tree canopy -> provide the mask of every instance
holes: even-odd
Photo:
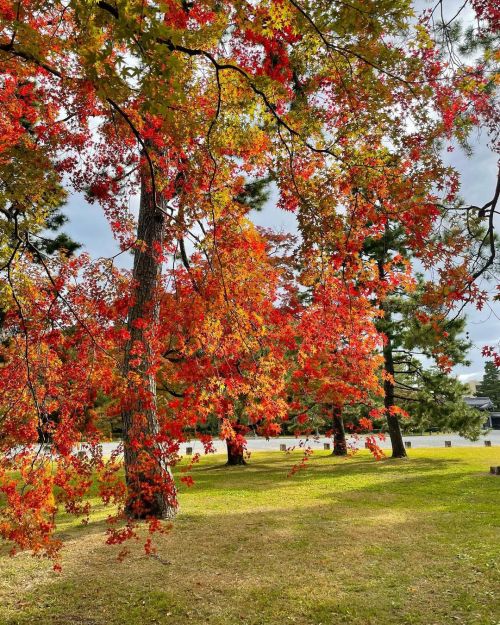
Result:
[[[0,491],[7,501],[1,512],[0,534],[17,545],[56,557],[59,545],[53,536],[56,509],[86,515],[85,496],[96,476],[102,501],[118,505],[110,521],[109,542],[121,542],[135,535],[138,520],[147,519],[153,531],[175,515],[177,499],[171,468],[178,460],[180,443],[208,419],[217,418],[222,436],[237,446],[245,445],[242,421],[267,436],[276,435],[292,416],[306,429],[313,410],[339,410],[394,389],[394,374],[387,357],[393,303],[404,293],[420,326],[397,340],[425,346],[443,371],[450,367],[451,323],[443,320],[469,302],[481,306],[488,296],[478,280],[495,267],[494,219],[500,184],[486,206],[465,206],[459,196],[460,176],[443,157],[457,142],[465,147],[474,128],[487,127],[495,150],[497,53],[492,44],[499,22],[495,2],[471,1],[477,24],[465,34],[463,53],[475,49],[470,61],[456,55],[452,44],[461,36],[452,23],[436,23],[436,9],[417,15],[410,0],[327,1],[323,0],[199,0],[71,0],[0,0],[0,216],[0,309],[4,311],[0,403]],[[80,192],[103,209],[122,251],[134,251],[132,271],[118,271],[113,260],[57,252],[68,241],[49,245],[44,237],[69,193]],[[300,235],[297,245],[277,233],[257,231],[248,216],[264,200],[267,183],[276,188],[278,208],[295,213]],[[120,419],[124,438],[117,453],[104,458],[102,420]],[[376,412],[396,428],[401,411],[391,400]],[[424,286],[417,283],[414,263],[434,273]],[[40,430],[50,434],[51,448],[39,446]],[[135,220],[129,204],[139,196],[139,214]],[[119,477],[123,452],[126,481]],[[397,232],[397,246],[387,239]],[[210,439],[199,435],[209,450]]]

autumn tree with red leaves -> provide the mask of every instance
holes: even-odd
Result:
[[[170,467],[176,462],[183,429],[216,413],[225,437],[243,446],[237,427],[241,412],[265,434],[277,433],[286,414],[286,368],[292,368],[293,410],[306,411],[301,392],[321,404],[338,407],[375,389],[381,336],[375,331],[373,294],[381,301],[399,281],[401,273],[387,266],[382,273],[361,258],[365,238],[381,237],[389,217],[403,227],[416,254],[438,262],[456,286],[449,304],[482,297],[471,279],[470,262],[455,266],[448,250],[425,246],[440,216],[434,185],[442,186],[445,201],[452,202],[458,190],[458,175],[444,167],[435,145],[463,138],[482,118],[493,119],[490,67],[482,63],[455,68],[443,60],[427,15],[414,24],[410,1],[369,2],[365,11],[347,3],[286,0],[271,2],[158,2],[138,0],[56,2],[0,0],[0,59],[2,70],[0,166],[1,184],[0,209],[5,217],[0,245],[1,297],[11,338],[4,347],[6,394],[1,401],[7,435],[2,441],[1,488],[9,503],[3,510],[2,535],[23,547],[54,554],[54,486],[62,487],[64,505],[77,513],[95,471],[104,501],[115,503],[128,524],[111,528],[109,540],[119,542],[133,535],[137,519],[148,518],[152,530],[175,515],[178,501]],[[84,258],[49,260],[36,240],[53,209],[74,189],[102,207],[123,250],[134,251],[133,273],[125,277]],[[302,240],[301,257],[310,265],[299,278],[313,289],[311,305],[301,310],[279,305],[280,273],[268,257],[266,241],[245,221],[248,208],[238,201],[248,181],[270,176],[276,182],[279,207],[296,212]],[[103,460],[92,406],[98,389],[110,396],[109,413],[123,420],[125,484],[118,479],[119,457]],[[55,446],[49,455],[36,448],[34,436],[40,426],[49,427]],[[482,20],[492,25],[496,16],[488,3],[474,3]],[[128,208],[133,194],[140,195],[137,224]],[[11,408],[13,395],[23,392],[22,412]],[[77,443],[90,443],[89,453],[77,455]],[[362,367],[363,381],[353,380],[352,367]],[[21,485],[10,476],[20,469]],[[196,252],[188,253],[185,241],[190,240]]]
[[[279,434],[281,420],[287,412],[284,388],[286,369],[285,352],[287,348],[287,316],[278,299],[281,275],[268,252],[269,243],[244,216],[237,220],[234,216],[219,223],[215,231],[206,231],[196,250],[183,264],[165,273],[166,291],[162,299],[160,331],[163,343],[163,363],[159,372],[159,386],[169,398],[167,405],[178,427],[196,428],[215,415],[221,425],[221,437],[226,440],[228,448],[228,464],[242,464],[246,433],[251,428],[266,437]]]

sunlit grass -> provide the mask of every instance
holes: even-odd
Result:
[[[36,623],[43,625],[181,624],[194,622],[221,625],[336,624],[375,625],[436,624],[497,625],[500,621],[500,477],[488,475],[489,465],[500,464],[499,448],[413,450],[409,460],[375,462],[364,452],[350,460],[334,459],[325,452],[316,453],[305,470],[288,479],[288,470],[299,458],[278,453],[253,453],[248,467],[223,468],[223,456],[205,458],[193,471],[196,484],[191,490],[181,486],[180,512],[172,533],[158,538],[158,558],[147,557],[139,543],[131,545],[131,554],[122,564],[116,561],[118,549],[104,545],[106,509],[98,506],[86,528],[68,517],[63,518],[60,531],[65,543],[62,574],[52,573],[50,564],[21,554],[13,558],[3,555],[0,559],[0,624],[5,625]]]

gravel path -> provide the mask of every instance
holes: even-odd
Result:
[[[500,447],[500,430],[492,430],[484,435],[477,441],[470,441],[456,434],[442,434],[419,436],[404,436],[404,441],[410,441],[412,448],[445,447],[445,441],[451,441],[452,447],[483,447],[486,439],[491,441],[491,446]],[[268,440],[258,437],[248,437],[248,451],[280,451],[280,445],[285,445],[289,448],[304,444],[307,440],[290,437],[281,437]],[[325,442],[332,444],[331,438],[321,437],[308,439],[309,445],[314,449],[322,450]],[[194,453],[203,453],[203,446],[199,441],[195,440],[181,445],[181,454],[185,453],[187,447],[191,447]],[[225,442],[214,438],[214,446],[217,452],[225,453]],[[108,455],[117,447],[117,443],[103,443],[104,454]],[[390,441],[387,435],[385,440],[378,443],[384,449],[390,449]],[[363,447],[363,435],[357,445]]]

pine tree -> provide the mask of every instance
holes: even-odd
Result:
[[[499,371],[492,361],[486,361],[484,368],[484,373],[482,381],[477,387],[475,395],[477,397],[489,397],[493,404],[495,410],[500,410],[500,378]]]
[[[447,318],[443,307],[429,302],[427,292],[428,286],[423,276],[417,274],[415,288],[411,293],[400,287],[379,304],[383,315],[377,323],[377,327],[386,337],[384,348],[384,369],[390,377],[384,381],[384,403],[394,457],[405,457],[406,453],[403,442],[400,421],[396,412],[391,412],[399,407],[405,409],[421,427],[435,427],[457,431],[472,438],[477,436],[482,422],[476,413],[468,410],[462,399],[463,387],[449,376],[447,370],[454,364],[467,364],[466,355],[471,343],[462,337],[465,327],[464,317]],[[383,236],[366,242],[364,252],[377,263],[382,280],[386,264],[397,254],[411,261],[415,260],[408,251],[407,234],[401,226],[388,222]],[[424,365],[425,360],[436,363],[437,367],[429,368]]]
[[[483,413],[468,406],[463,399],[466,387],[459,380],[435,367],[424,368],[422,364],[415,359],[414,368],[410,374],[396,376],[398,387],[399,405],[408,412],[411,418],[404,423],[405,430],[420,430],[437,429],[443,431],[453,431],[472,440],[476,440],[481,432],[485,417]]]

